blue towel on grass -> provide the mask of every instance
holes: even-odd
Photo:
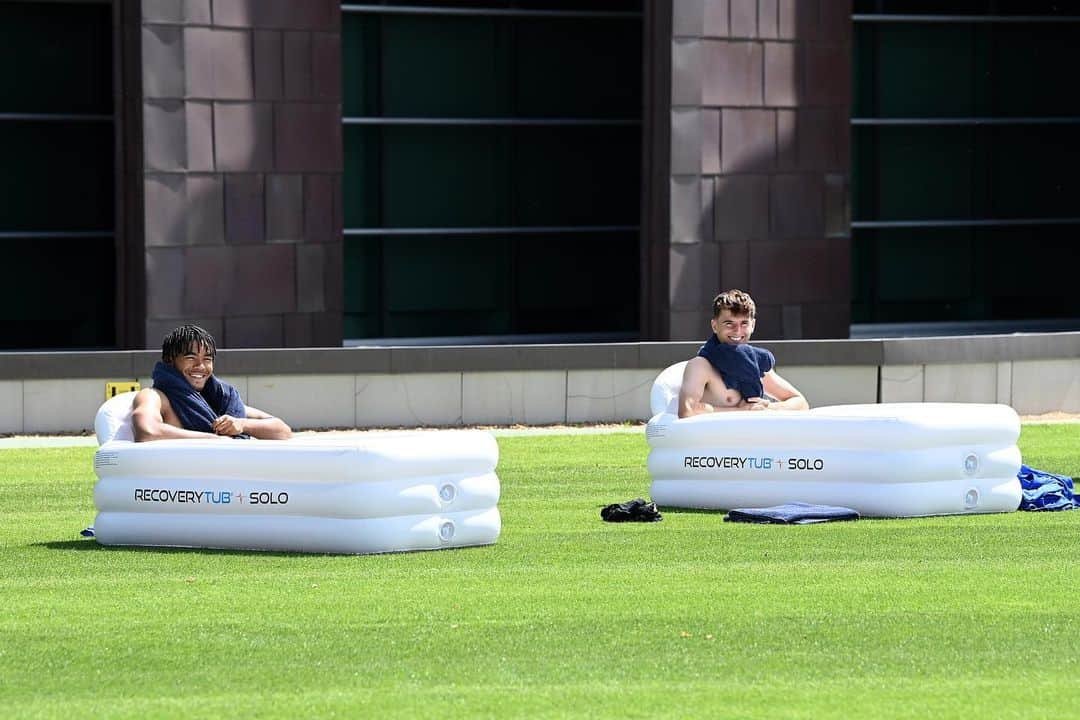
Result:
[[[201,392],[196,390],[174,366],[159,361],[155,365],[152,376],[154,388],[165,394],[184,428],[190,430],[213,433],[213,421],[222,414],[240,418],[246,418],[246,410],[239,393],[233,386],[210,375]],[[250,437],[245,434],[235,437],[244,438]]]
[[[1026,511],[1060,511],[1080,508],[1080,503],[1075,496],[1073,480],[1069,477],[1045,472],[1022,465],[1018,474],[1022,489],[1022,497],[1019,509]]]
[[[834,521],[855,520],[859,518],[859,513],[854,510],[842,507],[794,502],[781,505],[759,508],[740,508],[730,510],[723,520],[727,522],[744,522],[762,524],[805,524]]]
[[[762,376],[775,367],[775,359],[772,353],[767,350],[747,344],[734,344],[720,342],[713,333],[699,350],[698,356],[705,358],[721,376],[726,386],[739,392],[743,398],[763,397]]]

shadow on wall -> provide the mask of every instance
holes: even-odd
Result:
[[[699,340],[709,333],[710,301],[718,290],[737,287],[751,292],[758,306],[758,339],[848,338],[850,321],[849,131],[851,54],[851,3],[847,0],[721,0],[674,4],[671,156],[670,339]]]

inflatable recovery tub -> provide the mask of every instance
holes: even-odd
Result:
[[[677,415],[677,399],[685,362],[663,370],[654,383],[651,396],[652,419],[646,424],[652,499],[661,506],[712,509],[771,506],[795,501],[849,507],[868,517],[895,517],[1015,511],[1022,498],[1017,474],[1022,459],[1016,444],[1021,427],[1014,409],[1000,404],[902,403],[821,407],[805,412],[720,412],[680,419]]]
[[[176,440],[134,443],[130,418],[134,392],[110,398],[97,413],[95,428],[100,445],[94,460],[97,541],[105,545],[137,545],[357,554],[437,549],[492,544],[500,535],[498,449],[493,436],[481,431],[433,431],[304,437],[283,441]]]

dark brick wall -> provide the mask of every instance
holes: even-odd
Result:
[[[850,321],[849,118],[852,32],[850,0],[679,0],[673,4],[672,43],[669,311],[670,340],[697,339],[708,334],[709,302],[719,289],[738,287],[751,292],[759,307],[758,339],[847,338]]]
[[[144,166],[142,180],[145,211],[146,347],[159,347],[161,335],[182,322],[197,322],[213,332],[222,347],[340,346],[342,338],[343,271],[341,98],[340,3],[333,0],[143,0],[141,20]]]

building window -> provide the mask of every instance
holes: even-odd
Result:
[[[0,241],[4,249],[5,282],[0,283],[0,349],[63,349],[111,347],[115,345],[114,144],[111,8],[109,4],[0,2],[0,173]]]
[[[1046,0],[961,0],[943,11],[941,3],[888,0],[856,0],[853,125],[853,322],[891,324],[939,322],[1004,329],[1080,327],[1080,296],[1068,289],[1080,215],[1075,199],[1080,191],[1080,97],[1071,91],[1075,40],[1080,24],[1080,9]]]
[[[642,24],[640,2],[499,2],[343,4],[345,271],[345,340],[401,338],[558,336],[562,338],[631,339],[638,335]]]

